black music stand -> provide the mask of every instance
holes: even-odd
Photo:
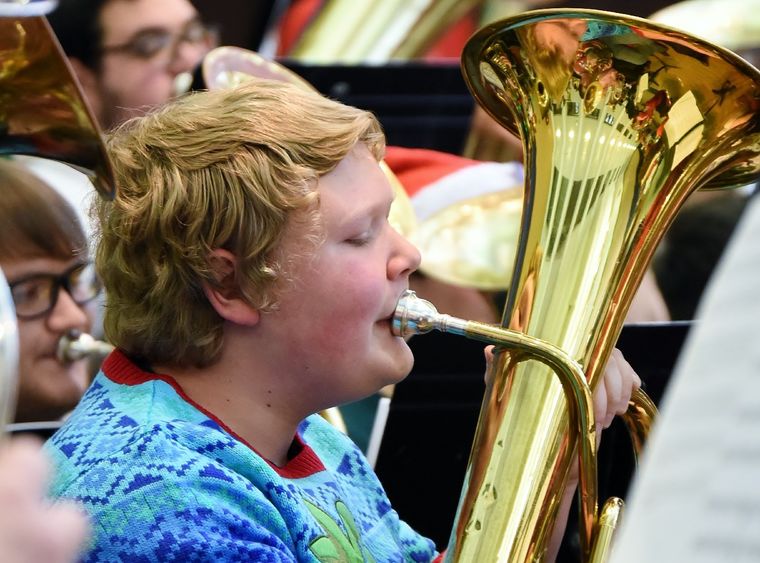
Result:
[[[433,540],[440,549],[444,549],[448,541],[457,506],[484,391],[484,344],[448,334],[433,333],[412,338],[410,345],[415,355],[415,365],[408,379],[396,386],[375,468],[395,509],[410,526]],[[690,322],[626,325],[617,344],[642,379],[647,392],[656,403],[660,400],[691,323]],[[605,499],[612,495],[624,497],[634,466],[630,443],[624,424],[616,422],[605,432],[599,455],[599,497]],[[563,553],[575,550],[575,531],[567,534],[567,543],[559,557],[561,562]],[[567,530],[575,530],[574,509]]]
[[[285,59],[278,61],[303,78],[324,95],[350,105],[373,112],[383,126],[389,145],[433,149],[461,155],[470,124],[475,102],[465,84],[458,60],[443,62],[434,64],[416,61],[393,63],[381,65],[313,65]]]

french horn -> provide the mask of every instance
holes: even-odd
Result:
[[[407,297],[399,304],[393,328],[400,334],[421,333],[434,328],[500,344],[492,380],[488,382],[453,530],[446,554],[446,561],[542,561],[545,557],[559,502],[577,446],[583,454],[579,488],[582,559],[604,561],[622,502],[612,498],[600,514],[596,494],[593,415],[589,401],[620,332],[628,308],[657,245],[683,202],[696,190],[747,184],[760,173],[760,72],[736,54],[688,34],[635,17],[590,10],[538,10],[487,25],[471,38],[462,53],[462,72],[475,99],[498,123],[522,137],[526,178],[521,225],[512,279],[500,328],[438,316]],[[640,394],[627,418],[639,449],[653,414]]]

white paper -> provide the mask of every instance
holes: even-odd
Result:
[[[661,405],[661,412],[645,451],[638,475],[634,482],[615,543],[610,563],[724,563],[760,562],[760,198],[756,197],[748,206],[700,306],[698,323],[692,330]]]

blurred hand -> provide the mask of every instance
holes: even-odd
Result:
[[[601,440],[602,430],[608,428],[616,415],[625,414],[633,391],[641,386],[641,379],[626,360],[619,349],[613,349],[601,380],[598,384],[593,394],[594,417],[596,428],[596,446],[598,450]],[[579,465],[577,459],[571,466],[568,481],[568,489],[574,488],[579,478]]]
[[[641,386],[641,379],[626,360],[620,350],[614,349],[607,364],[602,378],[594,392],[594,416],[597,428],[597,445],[600,438],[601,429],[608,428],[616,415],[623,415],[626,411],[633,391]]]
[[[493,381],[494,373],[494,351],[495,347],[492,345],[487,345],[484,350],[484,354],[486,362],[485,378],[485,383],[488,384]]]
[[[18,438],[0,446],[0,552],[3,563],[63,563],[75,561],[88,535],[89,526],[85,515],[76,505],[65,503],[52,504],[45,499],[51,468],[41,449],[38,441],[26,438]]]

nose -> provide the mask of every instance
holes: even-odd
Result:
[[[49,313],[46,321],[49,329],[54,332],[65,332],[72,329],[79,329],[85,331],[89,330],[90,319],[86,311],[72,299],[70,295],[65,289],[61,288],[58,295],[55,306]]]
[[[172,56],[169,66],[170,73],[179,74],[185,72],[192,72],[199,65],[203,58],[210,49],[204,42],[198,43],[194,43],[182,40],[178,43]]]
[[[389,226],[393,234],[395,247],[392,255],[388,262],[388,278],[392,280],[401,277],[407,277],[419,267],[421,258],[420,252],[415,245],[402,235]]]

